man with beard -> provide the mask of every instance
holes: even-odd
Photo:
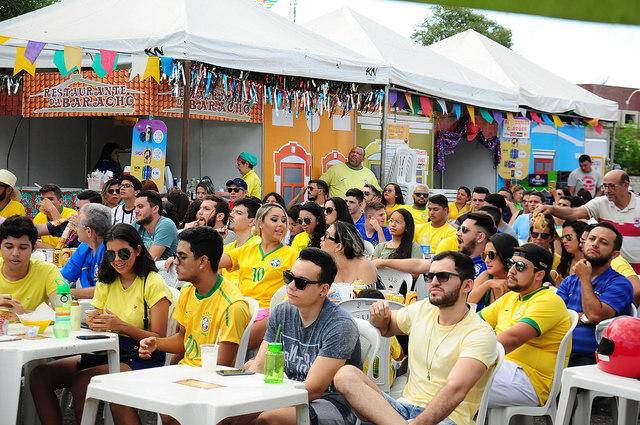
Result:
[[[402,397],[396,401],[384,393],[360,370],[352,366],[343,366],[334,377],[335,385],[361,419],[379,424],[406,424],[407,420],[416,418],[414,423],[424,423],[448,425],[473,423],[490,371],[496,360],[496,338],[491,328],[469,309],[466,299],[473,286],[474,268],[472,261],[466,256],[453,250],[436,255],[427,277],[429,288],[429,298],[415,303],[399,311],[390,311],[388,301],[378,301],[370,307],[370,321],[384,336],[409,335],[409,378]]]
[[[612,260],[619,256],[623,238],[621,234],[611,223],[601,222],[594,226],[585,241],[583,247],[584,258],[575,265],[575,273],[564,279],[558,289],[557,294],[564,301],[568,308],[579,313],[580,320],[573,333],[573,340],[569,366],[577,366],[596,363],[595,352],[598,344],[595,338],[595,326],[602,321],[616,316],[629,314],[631,304],[633,300],[633,288],[630,281],[611,267]]]
[[[467,213],[467,217],[457,231],[458,246],[458,250],[472,258],[475,270],[475,277],[478,277],[481,273],[487,269],[486,265],[482,259],[481,255],[489,238],[496,233],[496,228],[492,217],[486,213],[482,212]]]
[[[328,169],[320,178],[327,183],[330,189],[329,196],[344,198],[347,190],[354,187],[358,188],[362,187],[366,184],[372,184],[380,191],[382,191],[378,183],[377,177],[370,169],[363,166],[362,164],[365,158],[365,149],[359,146],[354,146],[349,153],[347,162],[335,165]]]
[[[570,328],[570,319],[564,303],[548,286],[542,284],[553,281],[549,274],[551,269],[553,258],[549,251],[537,245],[529,243],[514,249],[514,255],[507,263],[508,270],[507,285],[510,291],[478,313],[486,321],[495,329],[497,339],[504,347],[506,355],[503,364],[497,373],[491,388],[489,407],[510,406],[543,406],[547,401],[554,373],[554,369],[560,343]],[[568,351],[564,364],[568,361]]]
[[[135,208],[136,222],[134,226],[140,235],[146,247],[154,260],[165,260],[175,254],[178,243],[176,226],[171,219],[161,216],[162,210],[162,201],[158,192],[148,191],[141,191],[136,195]]]
[[[315,180],[310,180],[306,188],[306,190],[302,190],[291,200],[287,206],[287,208],[291,208],[292,206],[296,205],[299,200],[304,196],[305,192],[307,193],[307,202],[313,202],[323,207],[325,202],[328,197],[329,191],[329,187],[325,181],[318,179]]]
[[[413,205],[404,208],[410,212],[413,217],[415,226],[428,223],[430,214],[427,208],[427,204],[429,200],[429,188],[425,185],[420,184],[415,187],[413,194]],[[446,207],[448,214],[448,203]]]

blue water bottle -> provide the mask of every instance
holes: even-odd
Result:
[[[55,302],[55,321],[53,331],[56,338],[69,338],[71,331],[71,310],[72,298],[70,294],[70,285],[63,279],[56,279],[55,281],[57,285],[57,292]]]

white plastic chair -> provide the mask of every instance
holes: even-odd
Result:
[[[413,282],[413,278],[411,274],[407,273],[387,267],[383,267],[379,269],[378,268],[377,273],[385,288],[388,289],[392,286],[395,291],[398,291],[402,285],[403,282],[406,282],[407,288],[411,288]]]
[[[631,304],[631,309],[630,316],[634,317],[638,317],[638,310],[634,304]]]
[[[368,241],[364,240],[363,241],[365,250],[365,254],[369,260],[372,256],[374,251],[374,247],[372,243]]]
[[[274,307],[279,304],[283,302],[287,293],[286,292],[286,285],[284,285],[278,289],[274,294],[271,299],[270,304],[270,311],[273,311]]]
[[[420,301],[428,297],[428,285],[425,279],[423,274],[420,274],[416,280],[415,285],[415,290],[417,294],[417,300]]]
[[[364,320],[369,320],[369,307],[381,299],[367,298],[356,298],[354,299],[346,300],[339,303],[339,306],[346,310],[352,317]],[[403,304],[393,301],[388,301],[391,310],[399,310],[405,307]]]
[[[501,343],[496,342],[497,354],[497,358],[496,363],[487,380],[477,415],[476,422],[477,425],[484,425],[486,417],[487,409],[491,391],[491,387],[495,377],[502,364],[504,360],[505,354],[505,350]]]
[[[361,352],[361,359],[363,366],[367,358],[369,359],[368,371],[368,375],[371,379],[373,372],[373,360],[375,353],[379,351],[379,347],[381,343],[382,336],[378,330],[366,320],[355,318],[354,319],[357,325],[360,336]]]
[[[569,342],[571,339],[572,333],[576,326],[578,321],[578,314],[572,310],[568,310],[571,325],[561,342],[559,347],[554,370],[554,375],[550,389],[549,396],[544,406],[517,406],[499,407],[488,409],[488,420],[489,425],[508,425],[512,416],[525,416],[529,417],[538,416],[550,416],[552,423],[555,419],[557,408],[557,397],[560,390],[562,373]]]
[[[176,288],[178,285],[178,279],[175,264],[172,264],[168,272],[165,267],[165,260],[160,261],[156,261],[155,263],[158,270],[158,274],[163,278],[168,287],[172,288]]]
[[[391,183],[395,183],[400,186],[404,199],[411,199],[414,190],[417,183],[416,171],[418,158],[414,150],[406,146],[399,146],[396,150],[393,156],[385,184]]]
[[[252,326],[257,316],[258,312],[260,308],[258,301],[252,298],[246,297],[245,296],[245,300],[249,303],[251,318],[247,326],[244,331],[239,344],[236,356],[235,364],[234,368],[242,369],[246,360],[247,350],[251,332]]]

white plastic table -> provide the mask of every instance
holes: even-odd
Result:
[[[569,425],[577,389],[583,389],[608,394],[613,397],[618,397],[620,402],[618,406],[618,425],[627,424],[637,425],[638,420],[637,415],[640,398],[640,381],[636,379],[623,377],[603,372],[595,365],[565,368],[562,377],[562,388],[555,421],[555,425]]]
[[[263,374],[224,377],[214,373],[203,372],[202,368],[183,365],[168,366],[93,377],[88,387],[81,425],[94,424],[98,406],[100,400],[173,416],[183,425],[198,424],[216,425],[224,418],[278,408],[292,406],[296,407],[297,424],[309,425],[308,395],[304,383],[287,380],[280,384],[265,384]],[[185,379],[193,379],[223,386],[218,388],[204,389],[183,385],[176,382]]]
[[[22,367],[27,364],[26,373],[31,370],[29,363],[53,357],[73,355],[98,351],[106,351],[108,355],[110,373],[119,372],[119,348],[117,334],[103,333],[109,336],[109,339],[86,340],[80,340],[75,337],[79,335],[102,334],[97,332],[82,330],[72,332],[70,338],[62,339],[55,339],[51,325],[42,335],[48,338],[31,340],[25,339],[10,341],[0,342],[0,381],[3,385],[2,394],[0,401],[1,422],[5,424],[15,424],[17,419],[21,382]],[[25,424],[36,423],[36,412],[28,385],[28,374],[25,379]],[[15,334],[24,333],[24,327],[20,324],[11,324],[9,328],[9,334]]]

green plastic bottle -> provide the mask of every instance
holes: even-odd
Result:
[[[71,310],[72,298],[70,294],[70,286],[64,279],[56,279],[57,291],[55,302],[55,321],[53,331],[56,338],[69,338],[71,331]]]
[[[284,372],[284,356],[282,343],[273,342],[268,344],[268,350],[265,354],[264,367],[264,382],[275,384],[283,382]]]

